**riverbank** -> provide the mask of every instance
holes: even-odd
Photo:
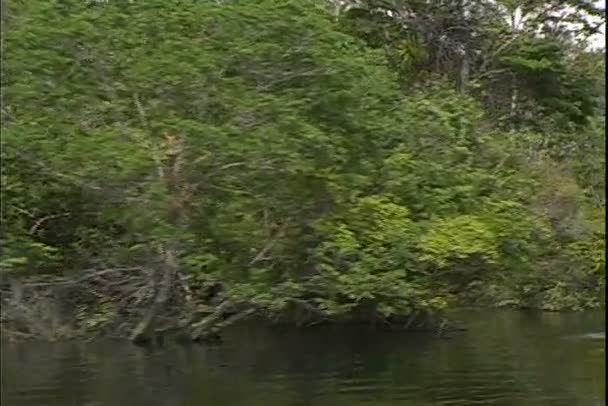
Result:
[[[112,337],[140,344],[163,339],[197,342],[214,342],[220,339],[225,329],[236,323],[253,319],[269,325],[305,327],[324,325],[370,325],[382,330],[403,331],[420,331],[437,336],[460,330],[461,326],[450,315],[457,309],[472,309],[505,308],[551,312],[588,310],[602,308],[602,303],[595,290],[577,292],[578,298],[560,297],[561,303],[578,305],[566,307],[534,305],[535,302],[497,301],[486,293],[492,289],[480,290],[478,283],[468,291],[451,297],[452,301],[441,308],[413,308],[410,313],[385,316],[371,303],[337,314],[332,314],[312,305],[315,301],[285,298],[285,304],[281,309],[266,307],[257,302],[248,302],[237,296],[230,296],[217,285],[212,288],[191,283],[189,278],[178,275],[167,289],[167,297],[159,300],[160,287],[151,276],[151,271],[139,268],[116,268],[81,272],[78,277],[34,276],[27,278],[11,278],[0,291],[2,303],[2,336],[14,340],[42,339],[47,341],[86,340]],[[580,296],[586,294],[585,300],[580,302]]]

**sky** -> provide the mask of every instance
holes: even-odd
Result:
[[[601,28],[601,34],[594,35],[591,39],[591,46],[594,48],[605,47],[606,24],[605,26],[605,23]],[[605,9],[606,7],[606,0],[601,0],[595,2],[596,5]]]

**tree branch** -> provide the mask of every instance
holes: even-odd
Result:
[[[69,216],[73,213],[69,212],[65,212],[67,213],[62,213],[50,215],[45,216],[36,221],[29,231],[30,234],[35,234],[42,224],[49,220]]]
[[[287,227],[286,223],[279,228],[274,237],[270,239],[267,243],[249,263],[248,266],[251,266],[260,261],[264,259],[267,252],[272,249],[280,237],[282,237],[284,232]]]

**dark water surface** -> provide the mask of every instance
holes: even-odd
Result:
[[[470,329],[448,340],[412,334],[375,332],[368,328],[315,328],[301,331],[289,329],[270,329],[258,326],[241,326],[230,331],[222,345],[212,347],[171,345],[163,349],[144,349],[117,342],[37,344],[2,344],[2,406],[199,406],[237,406],[444,405],[605,405],[605,340],[581,338],[585,334],[605,331],[604,313],[564,314],[535,314],[511,312],[469,312],[458,317]]]

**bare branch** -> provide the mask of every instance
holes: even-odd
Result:
[[[143,128],[149,128],[149,125],[146,116],[145,111],[139,99],[139,95],[137,93],[133,93],[133,97],[134,103],[137,109],[141,124]]]
[[[242,190],[225,187],[215,185],[211,184],[208,184],[204,186],[206,186],[212,189],[218,190],[226,192],[255,197],[253,193]]]
[[[233,167],[244,166],[248,164],[245,162],[234,162],[236,163],[232,163],[224,165],[219,168],[219,170],[224,170],[229,169]]]
[[[276,243],[280,237],[282,237],[287,227],[287,223],[284,223],[279,229],[273,237],[267,243],[249,263],[248,266],[251,266],[258,262],[269,258],[265,258],[266,254],[271,250]]]
[[[35,234],[42,224],[49,220],[64,217],[70,216],[72,212],[65,212],[67,213],[62,213],[50,215],[45,216],[36,221],[34,225],[30,228],[29,233],[31,234]]]

